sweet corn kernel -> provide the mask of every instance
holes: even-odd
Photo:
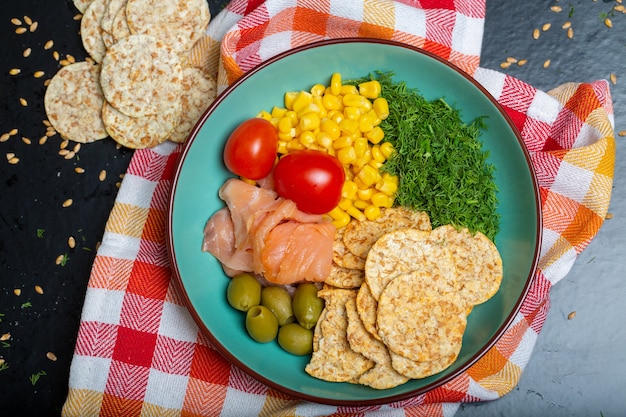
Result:
[[[353,147],[349,146],[351,147],[344,147],[337,150],[337,157],[340,162],[344,165],[348,165],[352,163],[356,158],[356,153]]]
[[[317,144],[326,149],[332,149],[333,143],[333,138],[326,132],[321,132],[315,135]]]
[[[386,119],[389,115],[389,110],[388,103],[386,99],[382,97],[378,97],[380,98],[375,99],[373,103],[373,108],[376,113],[381,120],[382,120]]]
[[[264,119],[271,122],[272,116],[269,112],[265,111],[261,111],[256,117]]]
[[[334,221],[330,222],[337,228],[345,227],[351,220],[350,215],[343,210],[338,207],[336,207],[328,213]]]
[[[357,198],[363,201],[370,201],[375,192],[375,189],[371,188],[366,188],[364,189],[358,189],[357,192]]]
[[[376,120],[378,120],[374,112],[373,116],[369,111],[368,113],[362,114],[359,118],[358,120],[359,124],[359,130],[364,133],[369,132],[374,129]]]
[[[346,210],[347,214],[356,219],[360,221],[364,221],[367,219],[366,218],[362,211],[357,208],[353,206],[351,206]]]
[[[344,96],[350,94],[358,95],[358,90],[356,86],[352,85],[342,85],[340,90],[340,94]]]
[[[322,103],[324,107],[328,110],[341,110],[343,109],[343,105],[341,97],[337,95],[331,94],[324,94],[322,97]]]
[[[362,137],[355,138],[353,144],[357,158],[364,158],[368,149],[369,149],[368,144],[368,142],[366,138],[361,136]]]
[[[313,85],[310,90],[310,93],[314,96],[319,96],[321,97],[324,93],[326,89],[326,87],[322,84],[318,84],[320,83]]]
[[[272,118],[280,118],[284,117],[287,112],[287,109],[274,106],[272,109],[271,114]]]
[[[344,107],[343,112],[346,119],[358,121],[360,118],[362,114],[362,112],[361,108],[357,107],[349,106],[351,107]]]
[[[359,172],[356,177],[367,187],[369,187],[376,183],[381,177],[377,169],[371,166],[371,161],[362,168]]]
[[[290,132],[286,133],[279,132],[278,134],[278,138],[281,140],[288,142],[289,141],[295,137],[295,130],[291,128]]]
[[[389,196],[393,196],[397,190],[398,186],[398,184],[392,181],[387,181],[383,180],[379,182],[376,186],[376,190],[377,189],[385,194]]]
[[[339,201],[338,207],[342,210],[343,210],[347,212],[348,208],[352,207],[352,201],[348,199],[343,199]]]
[[[379,145],[373,145],[371,149],[373,159],[378,162],[384,163],[386,159],[382,153]]]
[[[381,216],[381,212],[380,208],[374,205],[368,205],[363,211],[363,212],[365,216],[368,220],[374,220],[380,217]]]
[[[359,93],[363,96],[369,99],[377,99],[381,92],[381,87],[380,83],[376,80],[372,80],[366,82],[360,83],[358,87],[359,89]]]
[[[298,150],[304,150],[305,148],[299,141],[298,139],[293,139],[287,142],[287,148],[289,151]]]
[[[322,96],[314,96],[312,105],[316,106],[318,110],[317,111],[321,119],[326,117],[326,116],[328,112],[326,108],[324,107],[323,103]]]
[[[291,109],[297,113],[298,113],[313,102],[313,97],[311,93],[304,91],[299,91],[293,101]]]
[[[333,141],[333,148],[335,149],[339,149],[352,146],[353,142],[353,139],[349,136],[342,136]]]
[[[387,160],[390,158],[394,151],[393,145],[389,142],[385,142],[381,144],[380,145],[380,150],[381,152]]]
[[[327,118],[323,120],[322,119],[320,126],[321,131],[327,133],[333,140],[339,138],[339,137],[341,133],[340,128],[338,123],[331,119]]]
[[[292,120],[290,117],[284,116],[286,117],[280,118],[277,126],[279,134],[282,133],[290,133],[293,127]]]
[[[311,131],[305,131],[300,134],[298,141],[299,140],[302,145],[306,148],[310,148],[316,145],[316,139],[315,134]]]
[[[302,131],[312,131],[318,129],[320,126],[320,119],[317,113],[312,112],[306,114],[301,117],[299,125]]]
[[[373,158],[368,161],[368,166],[370,166],[376,170],[378,172],[382,167],[384,162],[382,162],[378,161]]]
[[[355,94],[345,94],[342,101],[345,107],[364,107],[367,100],[364,96],[358,94],[358,92]]]
[[[336,110],[331,110],[326,117],[338,124],[345,119],[343,118],[345,118],[342,111]]]
[[[360,210],[364,210],[365,209],[372,204],[368,203],[370,202],[359,200],[354,200],[353,202],[353,206],[358,209]]]
[[[371,200],[372,204],[378,207],[391,207],[392,203],[392,200],[385,194],[381,192],[378,192],[373,194]]]
[[[352,120],[347,118],[338,123],[341,131],[346,133],[351,134],[355,132],[358,132],[358,121]]]
[[[358,188],[354,182],[349,180],[345,180],[343,185],[342,188],[342,198],[352,199],[353,200],[355,199],[357,194]]]
[[[384,132],[380,126],[376,126],[370,131],[365,133],[365,134],[369,141],[373,144],[377,144],[381,142],[384,137]]]
[[[293,103],[298,95],[298,92],[292,91],[294,92],[286,92],[284,96],[284,102],[285,106],[288,110],[292,110],[293,108]]]
[[[336,96],[340,94],[341,92],[342,83],[341,74],[339,73],[334,73],[331,75],[330,86],[329,85],[330,89],[332,95]]]

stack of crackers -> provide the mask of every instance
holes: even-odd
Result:
[[[47,116],[54,128],[66,139],[82,143],[89,143],[109,136],[123,146],[136,149],[155,146],[167,140],[179,143],[185,142],[191,130],[201,115],[215,98],[217,90],[215,75],[207,73],[203,68],[190,65],[187,57],[205,36],[210,19],[210,12],[206,0],[75,0],[76,7],[83,13],[80,35],[89,57],[86,61],[73,63],[61,68],[50,81],[44,99]]]
[[[311,376],[328,381],[362,384],[378,389],[389,389],[413,379],[424,378],[443,371],[455,361],[460,351],[469,313],[475,305],[485,302],[498,291],[503,276],[502,261],[495,244],[480,232],[474,234],[465,229],[446,225],[432,229],[428,214],[400,208],[385,209],[382,217],[372,221],[352,222],[339,232],[335,244],[333,272],[317,295],[325,299],[325,307],[315,328],[312,357],[305,369]]]

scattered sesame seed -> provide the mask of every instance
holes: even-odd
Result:
[[[68,241],[68,247],[72,249],[75,248],[76,242],[74,237],[73,236],[69,236]]]
[[[50,122],[48,121],[50,120],[45,119],[43,121],[42,119],[42,124],[47,127],[51,127],[52,126]]]
[[[58,51],[53,51],[52,56],[53,54],[53,58],[57,61],[60,59],[60,55],[59,55]]]
[[[63,140],[59,145],[60,149],[65,149],[69,145],[69,141],[67,140]]]
[[[7,153],[6,152],[6,156],[5,154],[7,160],[9,160],[15,157],[15,154],[11,152]]]
[[[31,25],[33,22],[31,18],[29,16],[25,15],[24,18],[24,23],[27,25]]]
[[[612,22],[610,18],[605,18],[604,23],[608,28],[612,28]]]
[[[47,50],[51,49],[54,44],[53,40],[48,40],[44,45],[44,49]]]
[[[85,172],[84,168],[80,167],[75,167],[74,171],[79,174],[81,174]]]
[[[542,31],[548,31],[551,27],[551,23],[545,23],[542,27]]]
[[[73,148],[73,152],[76,153],[78,153],[80,151],[81,147],[81,143],[76,143]]]
[[[21,73],[21,69],[17,68],[12,68],[9,72],[10,75],[17,75]]]
[[[45,136],[50,137],[55,136],[57,132],[54,130],[48,130],[47,132],[46,130]]]
[[[563,29],[567,29],[571,27],[571,21],[566,21],[566,23],[565,21],[561,27]]]
[[[15,29],[15,33],[18,34],[22,34],[26,32],[28,30],[24,27],[19,27]]]
[[[11,21],[11,23],[17,26],[21,26],[22,25],[22,21],[20,19],[16,18],[12,18]]]
[[[552,6],[551,5],[550,10],[556,13],[558,13],[562,11],[562,10],[561,6],[555,5],[556,6]]]
[[[70,63],[67,59],[63,59],[59,61],[62,66],[66,66],[71,64]]]
[[[506,69],[510,67],[511,63],[509,62],[502,62],[500,65],[501,68]]]
[[[537,38],[538,40],[540,36],[540,32],[539,29],[534,29],[533,33],[533,37],[536,41]]]
[[[51,81],[51,79],[46,79],[43,84],[43,85],[47,87],[49,85]]]
[[[567,317],[568,320],[572,320],[576,315],[576,311],[573,311],[569,313]]]
[[[23,52],[23,57],[25,57],[25,58],[30,56],[32,51],[33,50],[30,47],[26,48]]]
[[[5,134],[0,135],[0,142],[6,142],[10,137],[11,136],[7,133],[3,133]]]
[[[623,137],[625,137],[626,135],[626,130],[621,130],[618,134],[618,136]]]
[[[513,57],[509,56],[511,57],[507,57],[506,62],[512,63],[516,63],[518,61],[517,58]]]
[[[35,71],[33,75],[34,75],[35,78],[40,78],[44,76],[45,74],[45,72],[40,70],[36,71]]]
[[[624,12],[626,9],[626,7],[623,5],[619,4],[619,5],[614,6],[614,10],[620,12]]]
[[[75,57],[73,55],[69,54],[68,55],[67,53],[66,58],[70,63],[75,63],[76,61]]]
[[[9,333],[5,333],[0,336],[0,341],[5,341],[10,339],[11,338],[11,334]]]
[[[22,140],[25,144],[30,145],[32,142],[30,138],[26,137],[22,137]]]
[[[518,66],[522,66],[526,64],[527,63],[527,59],[522,59],[518,61],[517,64]]]
[[[69,151],[68,153],[64,155],[64,159],[68,160],[74,158],[75,154],[75,152],[73,151]]]
[[[10,158],[8,161],[9,164],[16,165],[18,162],[19,164],[19,158],[14,156],[15,157]]]
[[[550,66],[551,60],[549,59],[545,61],[544,60],[543,67],[544,68],[548,68]]]
[[[70,151],[66,149],[60,149],[58,152],[58,153],[60,156],[64,156],[68,154]]]
[[[573,28],[572,29],[571,27],[567,29],[567,37],[570,39],[572,39],[574,35]]]
[[[83,15],[79,13],[73,16],[73,20],[78,20],[82,19],[82,17]]]
[[[62,254],[62,255],[57,256],[56,260],[55,258],[55,263],[56,265],[60,265],[63,261],[65,259],[65,255]]]
[[[56,361],[57,360],[57,356],[52,352],[47,352],[46,355],[47,358],[52,361]]]
[[[15,288],[13,291],[13,292],[16,296],[20,296],[21,294],[21,289],[19,288]]]
[[[99,179],[101,182],[105,180],[106,178],[106,170],[101,170],[99,174]]]
[[[612,219],[613,217],[613,213],[608,213],[605,215],[605,219]]]
[[[41,286],[37,285],[35,285],[34,289],[36,290],[34,291],[41,295],[44,293],[43,288]]]
[[[44,136],[41,137],[38,142],[40,146],[41,145],[44,145],[47,141],[48,137],[44,135]]]
[[[9,131],[9,135],[13,136],[17,134],[18,133],[18,129],[16,128],[14,128]]]
[[[27,100],[23,98],[20,98],[19,101],[22,106],[26,107],[28,104]]]
[[[65,200],[62,205],[62,207],[66,208],[71,206],[73,204],[73,200],[71,198],[66,200]]]
[[[615,73],[611,73],[610,75],[610,79],[611,83],[615,85],[617,82],[617,77]]]
[[[29,30],[32,34],[32,32],[35,32],[38,27],[38,22],[34,21],[36,22],[33,22],[33,23],[29,25]]]

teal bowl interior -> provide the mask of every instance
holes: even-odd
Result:
[[[249,72],[217,98],[198,123],[183,152],[175,175],[168,219],[168,250],[175,279],[194,319],[223,355],[234,364],[265,384],[298,398],[328,404],[381,404],[401,399],[428,391],[450,380],[473,364],[494,344],[514,318],[534,276],[540,243],[541,218],[538,190],[527,152],[517,131],[494,99],[472,79],[442,60],[410,46],[384,41],[359,38],[319,42],[281,54]],[[495,166],[501,224],[496,243],[503,259],[504,275],[500,290],[491,300],[474,308],[469,318],[461,352],[452,366],[437,375],[409,382],[393,389],[379,390],[354,384],[325,382],[311,377],[303,371],[309,357],[298,357],[285,352],[276,343],[260,344],[249,338],[244,327],[244,315],[229,306],[225,297],[228,280],[214,256],[200,250],[206,220],[224,204],[217,196],[218,189],[231,174],[224,168],[221,151],[229,134],[240,122],[274,106],[282,106],[284,92],[306,90],[316,83],[327,84],[333,72],[341,72],[343,79],[359,78],[377,70],[393,71],[397,80],[403,80],[429,99],[445,97],[448,103],[459,109],[463,120],[470,121],[479,116],[487,116],[488,129],[480,136],[490,155],[489,161]]]

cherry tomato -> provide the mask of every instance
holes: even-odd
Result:
[[[345,177],[344,168],[336,158],[322,151],[309,150],[293,151],[281,158],[274,168],[273,177],[274,175],[275,190],[281,197],[293,200],[301,211],[316,214],[324,214],[336,207],[340,200]]]
[[[241,123],[230,135],[226,143],[224,150],[224,162],[227,168],[236,175],[249,179],[256,180],[264,178],[270,174],[274,165],[278,138],[276,128],[267,120],[260,118],[252,118]]]

